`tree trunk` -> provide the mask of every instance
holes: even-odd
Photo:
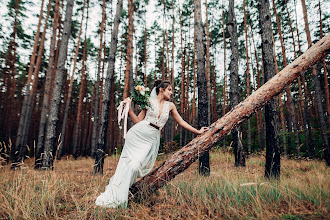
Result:
[[[63,147],[65,143],[66,131],[68,117],[71,100],[73,87],[74,75],[76,68],[76,66],[78,55],[80,45],[82,30],[83,27],[84,13],[86,2],[86,0],[84,0],[82,10],[82,15],[81,19],[80,28],[78,36],[78,39],[75,52],[75,55],[73,63],[73,67],[69,85],[69,89],[66,103],[65,104],[64,114],[63,119],[61,130],[60,140],[58,148],[57,156],[57,160],[60,160],[63,152]]]
[[[276,99],[272,99],[265,107],[266,136],[266,154],[265,177],[268,178],[280,178],[280,150],[279,141],[278,122],[279,122],[277,106],[278,107]],[[269,8],[269,2],[266,0],[259,0],[259,19],[261,30],[263,63],[264,69],[264,81],[265,83],[275,75],[275,66],[273,46],[272,35],[272,29],[271,18]]]
[[[25,156],[28,136],[32,113],[33,109],[33,105],[37,88],[38,81],[39,77],[39,73],[41,66],[42,56],[43,58],[44,44],[46,35],[48,20],[50,13],[51,6],[52,0],[49,1],[47,8],[47,15],[45,19],[45,22],[41,40],[37,56],[37,60],[35,65],[35,69],[33,71],[34,76],[31,91],[29,88],[29,84],[27,84],[28,88],[27,92],[24,98],[19,127],[17,137],[13,159],[13,163],[12,164],[11,169],[15,169],[15,168],[20,161],[23,161]]]
[[[304,132],[305,136],[305,141],[307,157],[309,156],[310,152],[309,138],[309,134],[307,129],[308,125],[306,120],[306,116],[303,98],[302,90],[302,86],[300,77],[296,78],[298,79],[299,97],[300,107],[301,112],[302,120],[301,126]],[[287,5],[286,8],[288,18],[293,42],[294,55],[294,59],[296,59],[297,55],[296,48],[295,44],[294,31],[290,17],[289,11]]]
[[[196,54],[196,65],[197,75],[198,97],[198,128],[204,127],[209,125],[208,109],[209,103],[207,92],[207,80],[205,76],[205,53],[203,35],[203,30],[201,12],[201,0],[194,0],[194,31],[196,35],[196,42],[195,46]],[[205,151],[199,155],[199,173],[206,176],[210,175],[209,155],[209,151]]]
[[[257,115],[257,124],[258,136],[259,150],[263,150],[264,148],[263,128],[263,123],[262,112],[261,110],[258,110]],[[257,69],[257,88],[258,90],[261,86],[261,78],[259,64],[258,56],[257,55],[257,51],[255,46],[254,37],[253,33],[252,24],[250,24],[252,39],[254,49],[254,53],[256,61]]]
[[[196,109],[196,79],[196,48],[196,32],[194,32],[194,45],[193,62],[193,81],[194,79],[193,86],[193,91],[192,108],[192,126],[196,127],[197,126],[196,119],[197,112]]]
[[[207,0],[205,0],[205,10],[206,18],[205,22],[206,40],[206,51],[205,49],[206,57],[205,72],[207,83],[207,89],[208,107],[208,124],[212,123],[211,122],[211,98],[210,94],[211,94],[210,75],[210,43],[211,43],[209,30],[208,15],[208,9]]]
[[[132,64],[133,58],[133,20],[134,8],[134,4],[133,0],[128,0],[128,20],[129,18],[128,25],[128,30],[127,49],[127,54],[125,74],[125,81],[123,95],[123,100],[129,96],[128,93],[132,88],[131,89],[130,85],[132,82],[133,81],[131,79],[133,74],[132,71],[133,62]]]
[[[105,146],[107,134],[108,121],[109,115],[109,110],[111,98],[110,96],[112,84],[111,83],[114,79],[115,63],[115,57],[117,49],[118,35],[118,31],[122,10],[122,0],[118,0],[115,18],[114,19],[114,27],[111,34],[111,39],[108,63],[107,77],[104,84],[104,91],[102,101],[102,108],[100,122],[100,126],[98,138],[97,149],[95,156],[95,163],[93,173],[96,174],[103,174],[103,168],[105,153]]]
[[[137,182],[130,188],[131,193],[137,198],[140,198],[147,193],[152,193],[172,179],[178,174],[187,169],[198,157],[200,155],[209,150],[218,143],[218,141],[224,138],[224,136],[229,135],[235,128],[245,121],[266,104],[273,99],[273,97],[279,94],[303,72],[310,66],[312,65],[330,52],[330,34],[318,42],[301,56],[294,61],[248,97],[246,99],[236,106],[224,116],[210,126],[208,131],[194,139],[180,150],[171,156],[162,164],[148,175]],[[269,15],[267,19],[271,19]]]
[[[39,130],[37,148],[35,154],[35,168],[38,169],[41,167],[41,153],[43,152],[44,144],[45,133],[46,129],[46,125],[47,115],[49,111],[49,105],[48,107],[52,78],[54,66],[55,50],[56,42],[56,38],[58,26],[59,14],[59,0],[56,0],[54,12],[53,22],[52,29],[52,34],[50,48],[50,52],[48,65],[46,75],[46,79],[44,92],[42,106],[40,121],[39,126]]]
[[[70,37],[72,21],[72,15],[74,0],[67,0],[66,14],[64,23],[63,32],[63,36],[59,48],[59,53],[58,62],[56,68],[56,73],[53,91],[50,107],[49,118],[48,116],[44,151],[42,163],[42,169],[53,169],[53,152],[55,147],[56,139],[56,134],[59,110],[60,106],[61,96],[63,86],[63,82],[65,73],[65,65],[67,58],[68,42]]]
[[[86,67],[85,63],[87,56],[86,51],[87,43],[87,39],[85,35],[85,37],[83,52],[82,65],[80,83],[79,93],[78,106],[76,117],[76,120],[74,125],[73,144],[73,157],[75,160],[79,156],[81,152],[79,150],[81,147],[80,143],[82,143],[77,139],[80,139],[82,134],[82,119],[83,109],[84,90],[85,86],[86,72],[85,74]]]
[[[247,24],[246,11],[246,7],[245,0],[243,0],[244,18],[245,39],[246,47],[246,80],[247,92],[247,96],[251,95],[250,94],[250,81],[249,64],[249,60],[248,43],[248,39]],[[251,123],[249,118],[248,120],[248,135],[247,133],[248,141],[248,154],[251,154]]]
[[[106,16],[105,11],[105,7],[106,3],[105,0],[103,0],[102,11],[102,17],[100,35],[100,44],[98,54],[98,64],[97,77],[95,85],[95,91],[94,98],[95,96],[94,108],[93,119],[94,117],[93,125],[92,138],[91,155],[94,159],[95,158],[95,154],[97,139],[98,130],[99,122],[99,110],[100,84],[100,79],[101,65],[102,59],[103,41],[104,25]]]
[[[292,121],[294,136],[295,143],[296,153],[299,158],[300,155],[300,150],[298,132],[297,119],[296,117],[294,105],[292,99],[291,89],[289,86],[286,90],[287,98],[287,108],[290,120],[291,121]],[[276,6],[274,0],[273,1],[273,8],[276,19],[277,27],[278,29],[281,46],[283,58],[283,67],[287,66],[286,52],[285,47],[283,40],[281,28],[281,24],[279,16],[277,15]]]
[[[327,166],[330,166],[330,146],[328,140],[327,133],[326,135],[327,127],[327,126],[324,119],[324,113],[322,104],[321,93],[320,81],[319,81],[316,69],[316,68],[315,64],[312,69],[312,73],[315,89],[315,96],[317,107],[320,122],[321,128],[320,133],[321,131],[321,135],[323,142],[324,152],[324,156],[326,160],[327,164]],[[304,15],[305,29],[307,37],[308,45],[309,49],[312,45],[311,37],[310,35],[308,19],[306,6],[305,4],[305,0],[301,0]]]
[[[230,38],[231,49],[232,53],[231,55],[230,72],[230,100],[232,108],[237,105],[239,101],[238,80],[239,80],[238,73],[239,46],[238,42],[237,29],[237,24],[234,9],[234,1],[230,0],[229,2],[228,17],[227,26]],[[235,158],[235,166],[245,166],[245,160],[244,151],[242,143],[242,134],[241,129],[242,128],[238,127],[234,130],[233,134],[233,143]]]
[[[324,81],[326,105],[327,118],[328,128],[330,127],[330,100],[329,89],[329,85],[327,73],[327,69],[324,57],[322,60],[323,68],[324,72],[323,73],[324,77]],[[320,0],[319,1],[319,6],[320,24],[320,38],[323,38],[323,27],[322,18],[321,5]]]
[[[223,62],[224,66],[223,68],[224,74],[223,91],[223,104],[222,115],[225,115],[226,113],[226,45],[225,30],[225,26],[224,9],[222,12],[222,16],[223,34],[223,41],[224,55]],[[223,140],[223,150],[224,150],[226,146],[225,145],[225,137]]]

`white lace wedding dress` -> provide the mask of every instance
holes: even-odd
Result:
[[[163,105],[163,110],[160,109],[157,99],[151,99],[150,102],[152,108],[147,108],[146,116],[143,120],[136,124],[128,131],[123,150],[114,175],[110,179],[109,185],[106,186],[105,191],[98,196],[95,203],[98,206],[115,208],[119,206],[123,207],[127,207],[129,188],[135,183],[137,178],[147,175],[151,170],[155,162],[158,153],[160,141],[160,132],[169,118],[169,102],[165,101]],[[150,123],[159,127],[158,129],[150,125]]]

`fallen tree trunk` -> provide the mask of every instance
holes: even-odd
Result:
[[[194,139],[180,150],[174,154],[161,165],[146,176],[134,184],[130,189],[135,198],[142,198],[145,193],[152,193],[189,167],[198,157],[202,155],[226,136],[230,134],[232,130],[250,117],[254,113],[262,107],[275,96],[279,94],[299,76],[304,71],[330,52],[330,33],[313,46],[309,48],[306,52],[294,61],[261,87],[236,106],[225,115],[210,126],[208,131]]]

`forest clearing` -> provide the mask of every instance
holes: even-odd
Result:
[[[92,175],[93,160],[89,158],[80,158],[75,161],[70,157],[55,162],[55,167],[53,171],[40,172],[33,169],[33,158],[27,160],[19,171],[9,171],[8,165],[0,169],[0,218],[7,219],[127,219],[325,219],[329,219],[330,179],[330,173],[324,162],[317,160],[294,160],[282,158],[281,175],[280,180],[264,181],[264,170],[265,162],[264,155],[253,155],[246,160],[247,166],[238,168],[234,166],[234,158],[231,153],[213,149],[210,155],[212,171],[209,177],[199,176],[197,163],[195,163],[156,193],[139,203],[130,201],[127,209],[105,209],[94,205],[95,198],[104,188],[113,174],[118,160],[115,155],[107,158],[104,165],[104,176]],[[169,155],[165,154],[159,156],[156,166],[162,163]]]

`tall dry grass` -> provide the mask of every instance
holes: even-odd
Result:
[[[105,161],[104,176],[91,176],[92,167],[94,162],[91,158],[81,158],[75,161],[70,158],[64,158],[60,161],[55,161],[55,169],[51,171],[34,171],[32,159],[26,160],[19,170],[11,171],[8,165],[4,165],[0,170],[0,219],[130,219],[325,219],[329,219],[330,201],[330,179],[329,170],[323,161],[298,161],[282,159],[281,180],[266,181],[263,177],[264,173],[264,156],[249,157],[246,168],[235,168],[232,154],[213,151],[211,155],[211,175],[207,177],[202,177],[198,175],[196,163],[154,194],[151,195],[140,203],[130,202],[127,209],[106,209],[94,206],[94,202],[99,193],[103,191],[115,169],[118,158],[109,156]],[[157,165],[166,159],[167,155],[163,155],[158,159]]]

